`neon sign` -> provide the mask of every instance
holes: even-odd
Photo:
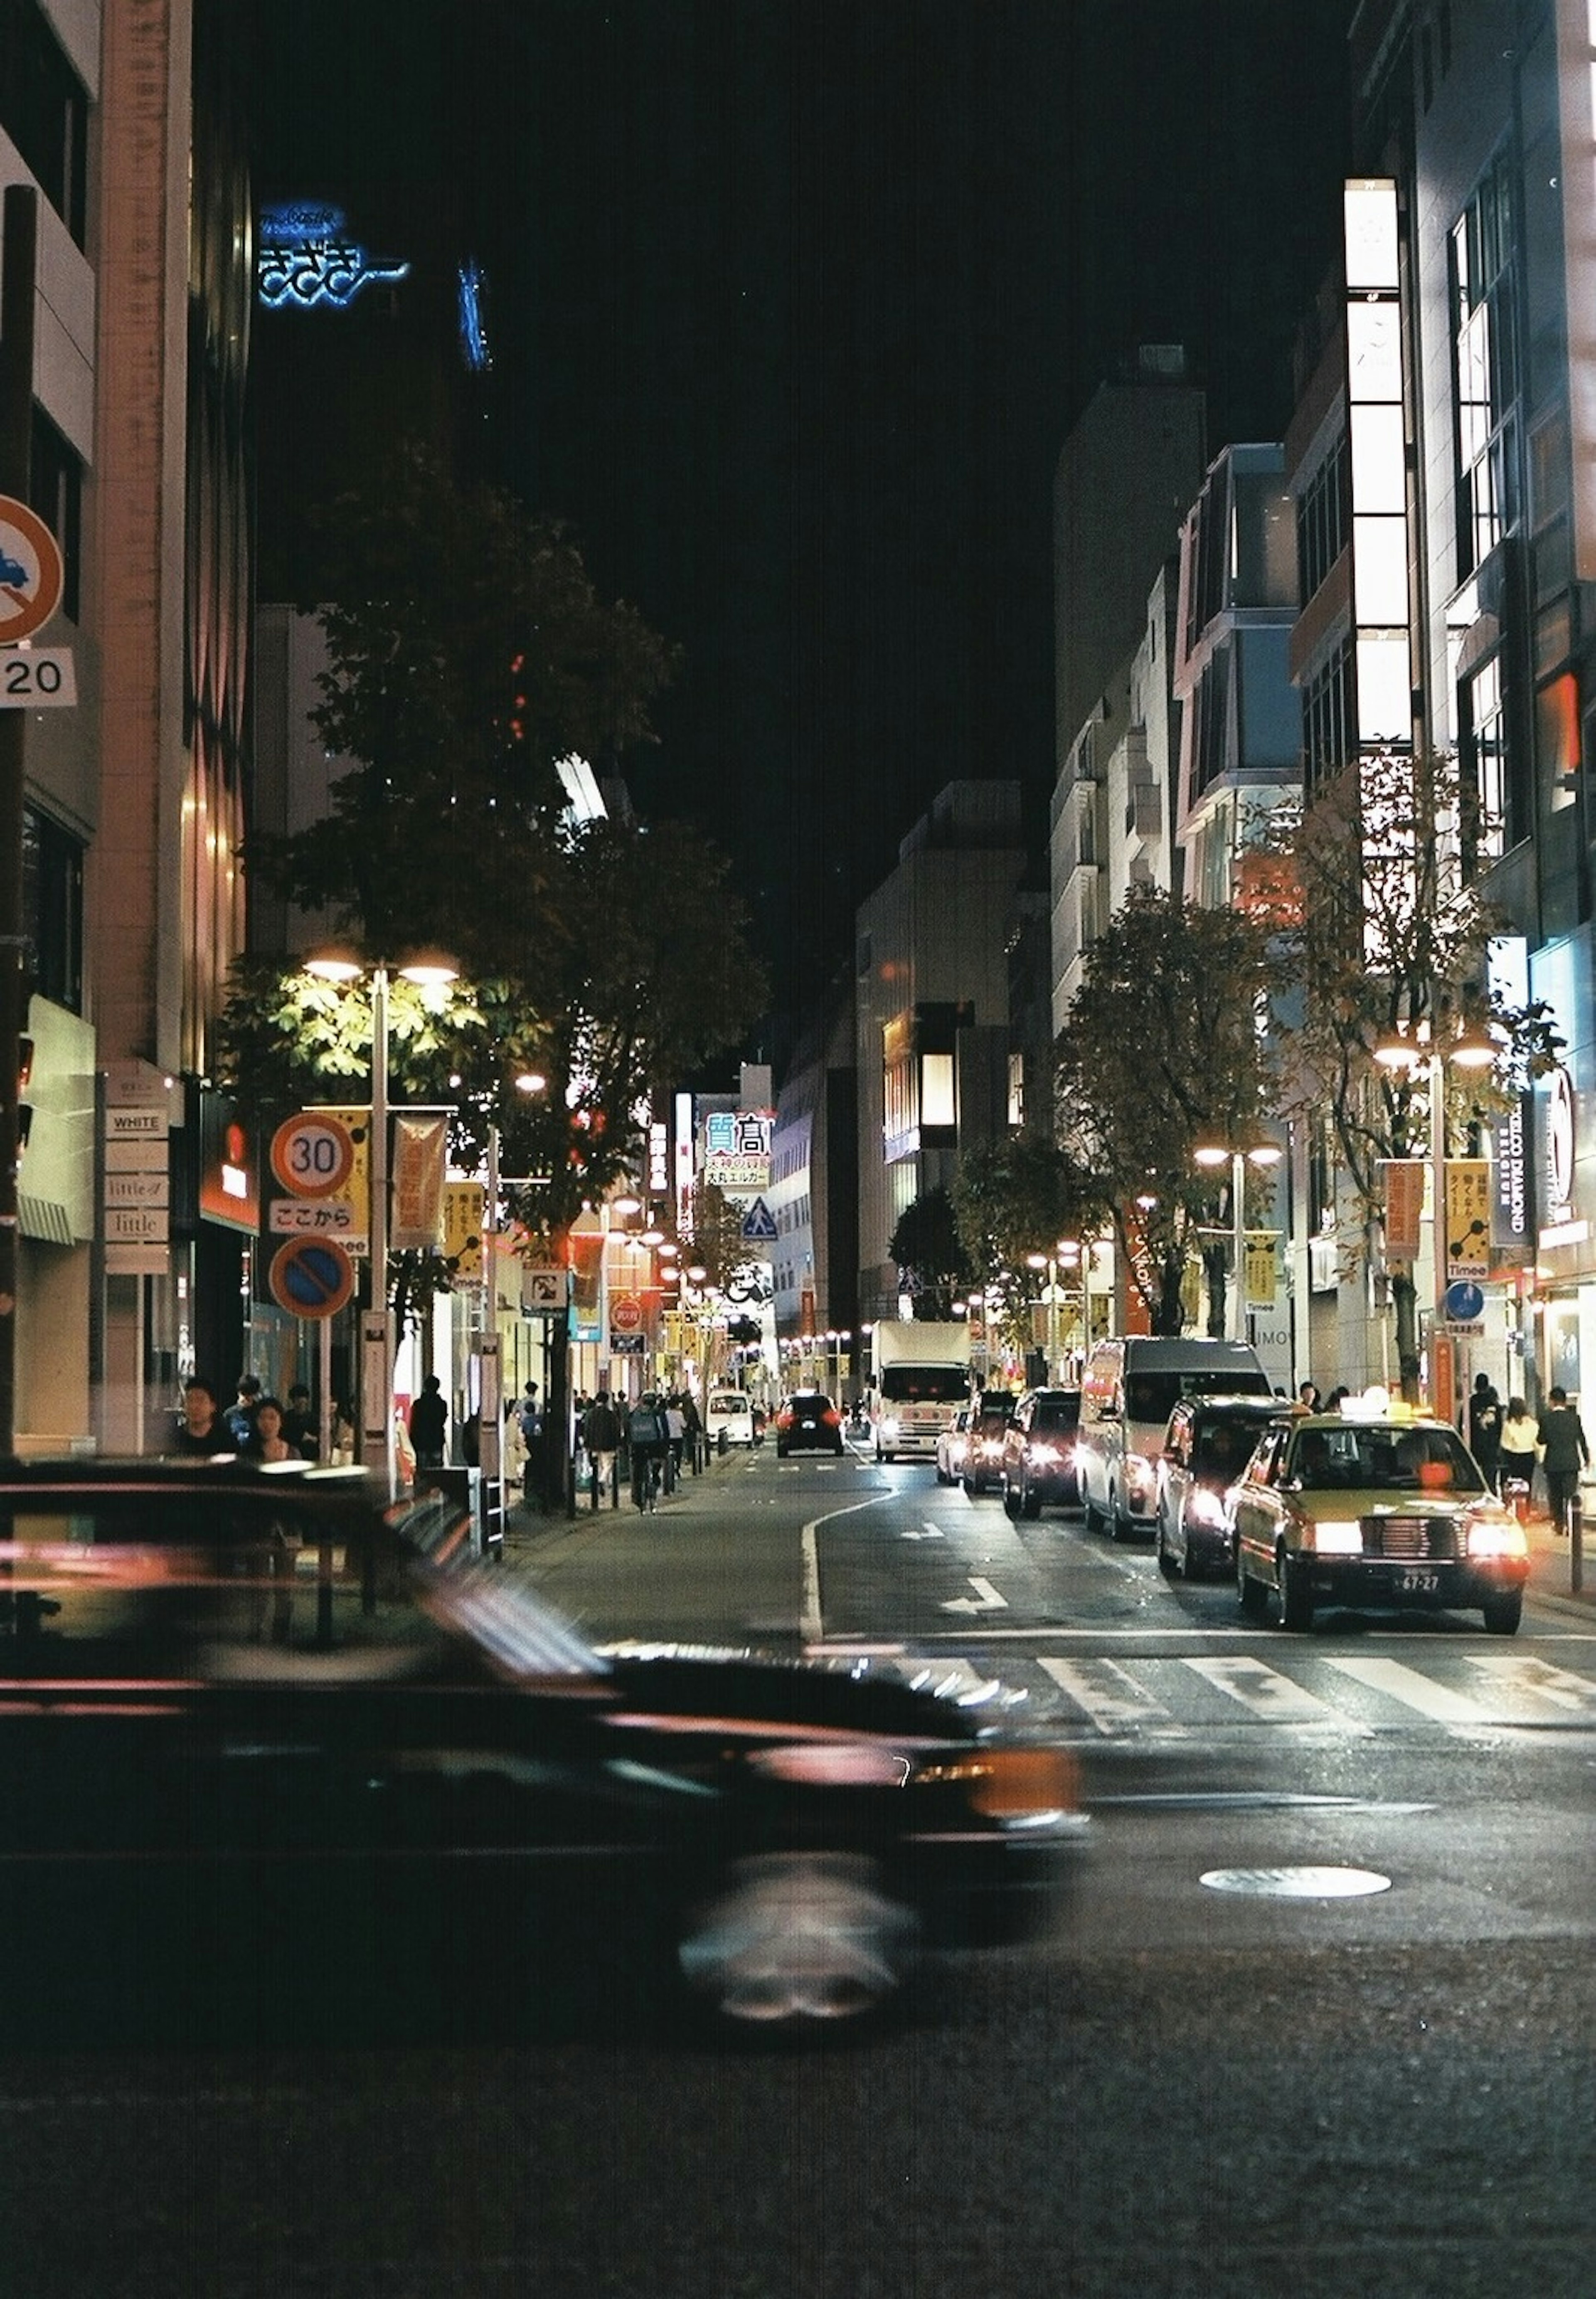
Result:
[[[461,354],[467,367],[474,372],[485,372],[491,364],[485,320],[484,304],[486,282],[479,264],[470,260],[459,267],[459,327]]]
[[[349,237],[343,209],[316,203],[263,209],[257,275],[260,300],[269,309],[329,307],[346,310],[362,288],[373,284],[398,282],[409,275],[409,261],[378,261]]]

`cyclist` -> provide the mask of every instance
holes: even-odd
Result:
[[[644,1392],[630,1414],[628,1431],[633,1501],[640,1511],[653,1508],[659,1490],[669,1443],[664,1410],[653,1392]]]

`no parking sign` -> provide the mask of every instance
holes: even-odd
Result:
[[[277,1248],[269,1268],[268,1282],[273,1299],[286,1312],[302,1318],[325,1318],[332,1315],[349,1301],[354,1287],[354,1267],[348,1252],[334,1240],[317,1237],[295,1237]]]

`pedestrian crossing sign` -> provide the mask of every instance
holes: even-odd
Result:
[[[750,1242],[775,1242],[778,1234],[776,1222],[762,1194],[755,1199],[744,1214],[741,1233],[744,1240]]]

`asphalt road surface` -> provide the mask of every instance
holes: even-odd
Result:
[[[771,1458],[718,1465],[646,1523],[625,1510],[512,1543],[511,1559],[601,1637],[804,1646],[842,1666],[930,1673],[952,1698],[1020,1706],[1077,1747],[1092,1824],[1075,1905],[1041,1947],[949,1962],[888,2032],[822,2051],[716,2051],[616,2033],[607,2021],[548,2034],[510,2015],[532,1976],[510,1939],[461,1942],[475,2003],[389,2005],[375,2036],[287,2016],[256,2038],[173,2046],[116,2033],[46,2039],[0,2060],[0,2192],[8,2203],[0,2291],[46,2295],[510,2295],[558,2288],[642,2299],[961,2299],[987,2295],[1584,2295],[1596,2287],[1596,1864],[1591,1848],[1596,1644],[1572,1607],[1532,1605],[1517,1639],[1485,1639],[1473,1616],[1407,1623],[1327,1615],[1306,1639],[1239,1623],[1230,1590],[1165,1585],[1147,1553],[1087,1540],[1069,1517],[1013,1528],[992,1501],[938,1490],[927,1471]],[[304,1943],[306,1975],[338,1970],[335,1940]]]

